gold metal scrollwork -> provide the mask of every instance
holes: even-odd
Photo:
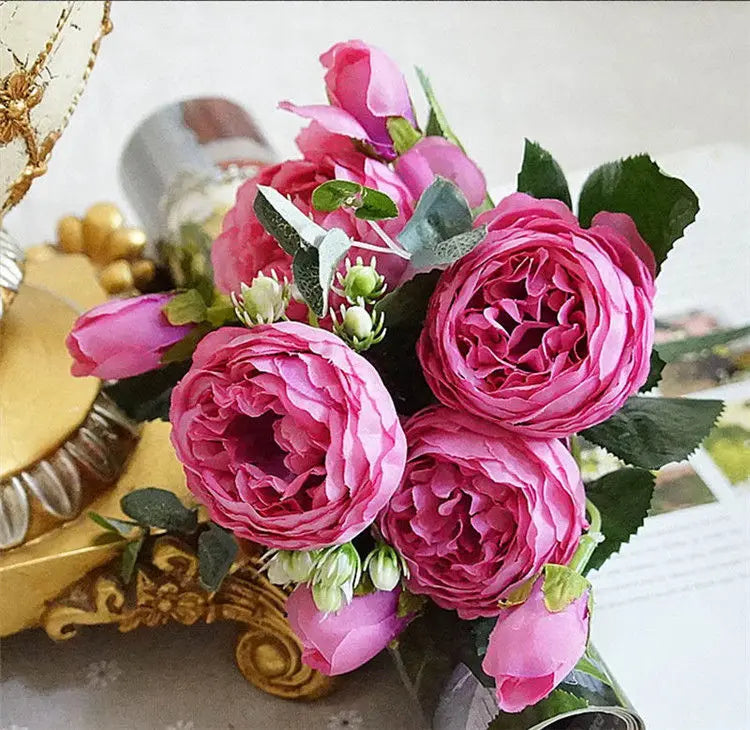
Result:
[[[302,647],[285,618],[285,593],[258,571],[257,557],[244,557],[215,594],[207,593],[198,582],[198,559],[191,547],[173,537],[161,537],[155,541],[149,562],[138,566],[134,588],[123,586],[112,565],[84,577],[51,603],[42,617],[41,624],[53,639],[66,639],[76,635],[78,626],[117,623],[120,631],[126,632],[141,626],[155,627],[173,621],[187,625],[202,621],[233,620],[245,626],[236,644],[235,656],[238,667],[246,679],[265,692],[287,699],[312,700],[323,696],[331,690],[331,680],[303,664],[301,660]]]

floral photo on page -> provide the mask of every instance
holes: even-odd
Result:
[[[586,571],[599,567],[638,531],[649,509],[657,469],[691,455],[709,433],[723,407],[720,401],[654,397],[662,368],[672,352],[654,345],[654,303],[660,268],[699,210],[694,191],[643,154],[601,165],[587,178],[575,207],[562,168],[542,146],[526,140],[515,193],[493,202],[483,174],[448,124],[428,78],[418,70],[429,113],[420,122],[404,75],[384,52],[358,40],[334,44],[321,58],[327,103],[301,105],[284,100],[279,107],[307,120],[297,139],[298,157],[264,168],[241,187],[211,248],[212,279],[197,279],[186,288],[104,304],[81,316],[68,338],[75,373],[119,380],[110,391],[127,411],[171,420],[173,444],[192,493],[211,518],[203,543],[228,558],[211,582],[214,590],[231,564],[238,538],[262,547],[267,578],[288,590],[287,617],[304,648],[303,661],[329,676],[352,671],[420,625],[453,627],[430,638],[448,638],[455,655],[494,696],[497,729],[508,714],[532,723],[593,704],[584,682],[568,682],[572,672],[603,681],[588,634],[596,600]],[[581,449],[594,446],[610,457],[611,468],[591,479],[581,477]],[[681,342],[681,353],[706,346],[699,338]],[[191,512],[185,530],[200,529]],[[142,500],[163,498],[153,489]]]

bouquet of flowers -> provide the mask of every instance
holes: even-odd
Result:
[[[722,408],[720,401],[652,398],[663,363],[653,345],[655,280],[669,252],[698,212],[698,200],[686,183],[666,175],[645,153],[596,168],[583,186],[575,214],[564,173],[545,148],[526,140],[516,192],[495,204],[487,194],[484,176],[453,133],[425,74],[417,70],[430,112],[425,124],[418,123],[404,77],[389,57],[359,40],[336,44],[322,56],[328,105],[279,105],[311,121],[296,139],[302,157],[267,167],[242,186],[211,249],[211,267],[186,264],[186,288],[111,302],[82,315],[68,338],[75,373],[119,381],[109,391],[129,412],[144,418],[170,418],[173,444],[191,491],[214,521],[200,546],[211,556],[203,581],[214,589],[231,564],[237,538],[262,546],[269,579],[289,587],[288,619],[305,647],[304,662],[329,675],[350,672],[420,624],[451,640],[462,663],[497,696],[491,715],[534,710],[538,719],[589,705],[591,698],[570,688],[572,671],[603,678],[587,645],[594,596],[585,572],[600,565],[642,525],[653,491],[655,469],[688,456],[709,432]],[[582,444],[594,444],[615,458],[609,471],[584,485],[579,464]],[[130,495],[130,512],[158,514],[163,496],[156,489]]]

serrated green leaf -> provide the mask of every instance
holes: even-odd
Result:
[[[653,349],[650,358],[650,369],[648,377],[646,381],[639,391],[639,392],[644,393],[648,392],[658,385],[658,383],[661,378],[663,369],[666,363],[662,359],[656,349]]]
[[[439,243],[472,230],[472,213],[464,195],[454,183],[438,176],[433,183],[424,191],[419,200],[413,215],[397,238],[406,250],[413,254],[426,247],[434,249]]]
[[[394,116],[387,119],[386,124],[389,135],[393,142],[396,153],[400,155],[412,148],[423,136],[418,130],[414,128],[408,120],[400,116]]]
[[[418,78],[428,102],[430,111],[426,132],[427,136],[440,136],[444,137],[455,144],[463,151],[465,151],[459,140],[453,132],[449,125],[446,117],[436,98],[430,81],[421,68],[415,67]]]
[[[487,231],[487,226],[481,226],[465,233],[459,234],[443,241],[430,242],[413,254],[410,263],[411,268],[418,272],[424,272],[436,268],[440,268],[459,259],[471,251],[485,238]]]
[[[561,689],[555,689],[544,699],[518,713],[500,713],[490,724],[487,730],[527,730],[535,728],[546,720],[551,720],[558,716],[575,710],[584,709],[590,705],[587,701]]]
[[[668,463],[682,461],[695,451],[703,440],[708,435],[723,409],[723,401],[676,398],[656,398],[635,396],[628,399],[622,409],[602,423],[583,431],[582,435],[589,441],[602,447],[629,464],[647,469],[657,469]]]
[[[588,563],[587,570],[599,568],[603,563],[635,534],[642,525],[650,506],[654,488],[655,478],[653,474],[643,469],[633,468],[624,468],[605,475],[586,486],[586,495],[601,513],[604,541],[598,545]]]
[[[590,588],[590,584],[584,577],[565,565],[551,564],[545,564],[542,588],[545,605],[550,612],[559,612],[565,609],[571,603],[582,596],[586,590]]]
[[[258,190],[254,203],[254,211],[259,221],[268,233],[274,237],[285,252],[293,256],[302,245],[314,246],[319,238],[325,234],[325,230],[313,221],[277,191],[271,187],[259,185]]]
[[[126,544],[123,550],[121,557],[120,572],[123,583],[128,584],[131,580],[134,573],[140,551],[143,546],[145,539],[145,535]]]
[[[583,226],[589,226],[596,213],[602,211],[627,213],[634,221],[641,236],[653,250],[658,266],[665,260],[674,242],[682,236],[685,228],[694,221],[699,209],[698,197],[682,180],[665,175],[648,155],[640,155],[619,161],[606,164],[594,171],[585,182],[579,200],[579,220]]]
[[[695,354],[721,346],[729,344],[737,340],[750,336],[750,325],[738,328],[730,329],[715,332],[705,335],[686,338],[656,345],[660,357],[668,363],[690,354]]]
[[[149,487],[132,491],[123,497],[120,502],[122,511],[140,524],[165,530],[189,534],[195,531],[198,525],[197,510],[186,508],[173,492],[163,489]]]
[[[198,344],[202,338],[212,330],[210,323],[204,322],[195,326],[186,336],[166,350],[162,356],[161,363],[165,365],[183,362],[191,358]]]
[[[167,365],[159,369],[129,378],[125,378],[105,387],[105,393],[131,418],[137,421],[144,421],[160,419],[165,421],[169,420],[169,412],[171,393],[174,386],[182,378],[189,368],[189,363],[181,362]]]
[[[364,220],[379,220],[396,218],[399,214],[398,208],[395,202],[386,194],[382,192],[368,187],[364,187],[361,204],[355,210],[355,217]]]
[[[177,294],[171,298],[163,308],[164,313],[170,324],[177,326],[203,322],[206,318],[207,309],[206,304],[201,294],[195,289],[191,289]]]
[[[312,205],[316,210],[324,212],[331,212],[339,209],[353,199],[358,198],[362,195],[364,188],[361,184],[355,182],[344,180],[331,180],[320,185],[313,191],[311,199]]]
[[[93,511],[89,511],[87,515],[94,523],[106,530],[120,535],[127,538],[139,524],[135,522],[120,520],[115,518],[105,517]]]
[[[550,154],[537,143],[526,139],[522,166],[517,178],[517,188],[518,192],[526,193],[538,199],[545,199],[550,198],[560,200],[572,209],[571,198],[566,178],[560,166]]]
[[[213,523],[209,523],[209,528],[199,535],[198,542],[199,576],[201,584],[207,591],[214,592],[218,589],[231,568],[238,552],[238,546],[233,534]]]

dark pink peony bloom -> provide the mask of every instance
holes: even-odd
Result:
[[[374,593],[357,597],[335,614],[324,614],[316,608],[310,587],[298,586],[289,597],[286,606],[290,625],[303,644],[302,659],[304,663],[326,675],[338,675],[352,671],[376,656],[405,628],[410,619],[397,617],[398,590],[390,592],[378,591]]]
[[[401,116],[416,125],[405,79],[395,63],[382,51],[358,40],[337,43],[320,57],[320,61],[327,70],[325,77],[326,89],[330,105],[297,106],[288,102],[282,102],[279,107],[316,121],[331,133],[348,137],[368,143],[378,154],[390,159],[395,155],[386,124],[388,117]]]
[[[455,609],[461,618],[468,619],[499,614],[499,602],[549,562],[566,564],[576,549],[584,523],[585,494],[575,461],[560,440],[539,440],[520,437],[472,415],[437,406],[423,410],[407,421],[405,430],[408,446],[408,458],[401,486],[379,518],[379,526],[385,538],[407,561],[411,574],[409,586],[412,591],[430,596],[442,608]]]
[[[66,340],[67,347],[74,361],[71,371],[74,376],[93,376],[103,379],[119,379],[136,375],[158,368],[165,352],[189,333],[194,325],[173,326],[168,321],[162,310],[173,295],[166,293],[145,295],[131,298],[111,300],[95,307],[78,318]]]
[[[346,542],[370,525],[398,486],[405,462],[406,441],[391,399],[374,368],[331,333],[295,322],[285,322],[248,329],[227,327],[212,332],[201,341],[195,353],[191,369],[173,391],[171,405],[172,441],[185,470],[188,487],[208,509],[214,521],[242,537],[272,548],[306,550]]]
[[[538,579],[524,604],[502,610],[491,634],[482,667],[484,671],[495,679],[498,702],[501,709],[507,712],[518,712],[546,697],[572,670],[585,651],[589,627],[588,590],[559,612],[550,612],[545,605],[542,589],[543,579]]]
[[[475,208],[482,204],[486,195],[486,182],[483,174],[476,164],[456,145],[443,137],[431,136],[422,139],[395,161],[395,169],[416,199],[434,182],[436,175],[453,181],[464,193],[470,206]]]
[[[653,256],[624,214],[600,214],[591,228],[583,230],[568,208],[557,200],[538,200],[517,192],[477,219],[477,224],[489,225],[487,239],[444,272],[431,299],[425,326],[418,344],[418,354],[426,378],[437,398],[447,406],[465,410],[520,433],[542,437],[564,437],[605,420],[646,382],[654,333],[653,310]]]

